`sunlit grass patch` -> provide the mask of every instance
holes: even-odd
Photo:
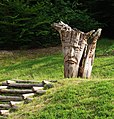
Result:
[[[11,51],[10,54],[4,54],[0,55],[0,79],[1,81],[14,78],[19,79],[26,80],[30,79],[35,80],[54,79],[58,80],[58,82],[52,89],[48,90],[46,94],[40,97],[36,97],[31,103],[21,106],[17,112],[11,114],[9,118],[10,119],[108,119],[113,119],[114,117],[114,78],[114,58],[113,54],[114,46],[113,48],[114,42],[110,40],[101,39],[98,43],[96,51],[96,55],[94,63],[93,68],[91,79],[82,79],[78,78],[70,79],[64,79],[63,72],[64,67],[63,66],[63,57],[61,49],[61,47],[41,49],[36,50],[22,51]]]
[[[26,119],[33,119],[31,118],[38,119],[81,119],[79,118],[84,119],[106,119],[108,118],[113,119],[114,115],[114,107],[113,103],[114,99],[114,87],[113,89],[114,84],[114,80],[110,80],[104,79],[106,80],[101,80],[95,79],[91,81],[82,79],[68,79],[67,81],[63,80],[61,80],[55,85],[54,89],[49,90],[46,95],[42,96],[39,100],[39,98],[36,98],[33,102],[29,104],[25,107],[23,107],[16,113],[12,115],[11,115],[10,119],[13,117],[16,118],[21,119],[25,118]]]
[[[97,45],[96,52],[96,56],[105,56],[114,55],[114,40],[112,39],[105,38],[103,39],[99,39]]]
[[[1,53],[0,66],[0,81],[14,78],[41,80],[44,79],[60,79],[64,77],[63,74],[63,67],[64,69],[63,62],[63,57],[61,47],[50,47],[52,48],[41,49],[35,50],[21,51],[13,51]],[[100,39],[102,40],[99,40],[97,45],[95,62],[94,62],[92,74],[92,78],[110,78],[114,77],[114,57],[112,53],[113,53],[114,47],[114,41],[112,40]],[[105,53],[106,49],[108,49],[108,55]]]
[[[95,61],[93,66],[92,77],[101,78],[113,78],[114,76],[114,56],[111,56],[107,57],[99,57],[97,58],[96,56]]]

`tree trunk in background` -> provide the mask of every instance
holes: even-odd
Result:
[[[81,77],[86,78],[90,78],[92,70],[92,67],[94,59],[96,46],[97,39],[99,38],[101,33],[101,29],[98,29],[95,33],[95,30],[93,30],[87,33],[85,33],[75,28],[73,29],[69,26],[66,24],[62,22],[58,22],[60,23],[55,23],[52,25],[60,34],[60,36],[62,44],[62,48],[64,56],[64,77],[67,78]],[[89,39],[91,42],[90,44],[86,43],[88,42]]]

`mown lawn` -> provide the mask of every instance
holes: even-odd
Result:
[[[66,79],[59,81],[58,84],[56,84],[54,88],[49,90],[46,95],[43,96],[39,98],[40,97],[36,97],[34,101],[26,105],[20,107],[20,109],[16,112],[12,114],[9,118],[10,119],[114,119],[114,80],[106,80],[108,79],[102,80],[94,79],[93,81],[81,80],[69,79],[65,80]]]
[[[63,58],[62,54],[61,47],[54,47],[52,48],[40,49],[24,51],[25,50],[17,51],[11,51],[9,52],[5,51],[1,51],[0,54],[0,80],[6,80],[14,78],[24,79],[32,79],[36,80],[49,79],[62,79],[63,77]],[[110,78],[114,77],[114,41],[112,40],[103,39],[98,41],[96,52],[96,56],[95,60],[92,74],[92,78]]]
[[[102,39],[98,41],[96,52],[96,56],[93,68],[92,76],[91,79],[64,79],[63,76],[63,57],[61,49],[61,46],[59,47],[46,48],[42,49],[37,49],[25,51],[24,50],[18,51],[1,51],[0,54],[0,81],[17,78],[16,79],[28,80],[30,79],[34,80],[53,79],[57,79],[58,81],[54,88],[49,90],[46,94],[46,95],[36,98],[31,103],[26,105],[22,105],[18,111],[12,114],[9,118],[10,119],[113,119],[114,117],[114,61],[114,40]]]

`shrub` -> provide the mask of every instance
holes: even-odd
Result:
[[[82,30],[87,31],[91,29],[96,28],[99,26],[98,22],[97,22],[90,17],[89,17],[85,11],[75,10],[71,7],[71,3],[69,2],[65,2],[62,0],[58,0],[55,5],[54,1],[46,0],[42,1],[36,0],[33,1],[29,0],[28,1],[22,0],[5,0],[1,2],[0,3],[0,48],[3,49],[11,49],[26,48],[30,48],[43,47],[52,46],[56,45],[60,43],[59,37],[57,33],[52,30],[51,25],[53,22],[57,22],[61,20],[66,23],[74,27],[76,27]]]

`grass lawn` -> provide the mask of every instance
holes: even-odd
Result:
[[[23,79],[32,79],[36,80],[49,79],[62,79],[63,77],[63,58],[62,54],[61,45],[60,47],[56,47],[43,49],[30,50],[26,51],[8,51],[10,52],[5,51],[1,51],[0,54],[0,79],[1,81],[10,79],[15,78]],[[95,60],[92,74],[92,78],[110,78],[114,77],[114,41],[112,40],[103,39],[98,41],[96,52],[96,56]]]
[[[54,88],[49,90],[46,95],[43,96],[39,98],[40,97],[36,97],[33,102],[30,103],[26,105],[20,107],[20,109],[16,112],[12,114],[9,118],[10,119],[114,119],[114,80],[106,80],[108,79],[103,80],[99,80],[97,79],[89,81],[85,80],[80,80],[70,79],[64,80],[66,79],[59,81],[58,84],[56,84]]]
[[[113,119],[114,117],[114,61],[114,40],[102,39],[98,41],[96,52],[96,57],[94,63],[91,79],[87,80],[88,79],[63,79],[63,57],[61,47],[54,47],[50,48],[38,49],[23,51],[25,50],[17,51],[0,51],[0,81],[2,81],[15,78],[18,79],[28,80],[30,79],[34,80],[53,79],[57,79],[59,83],[55,84],[55,88],[49,90],[46,95],[34,99],[32,103],[26,105],[22,105],[18,111],[14,113],[13,112],[9,118],[10,119]]]

